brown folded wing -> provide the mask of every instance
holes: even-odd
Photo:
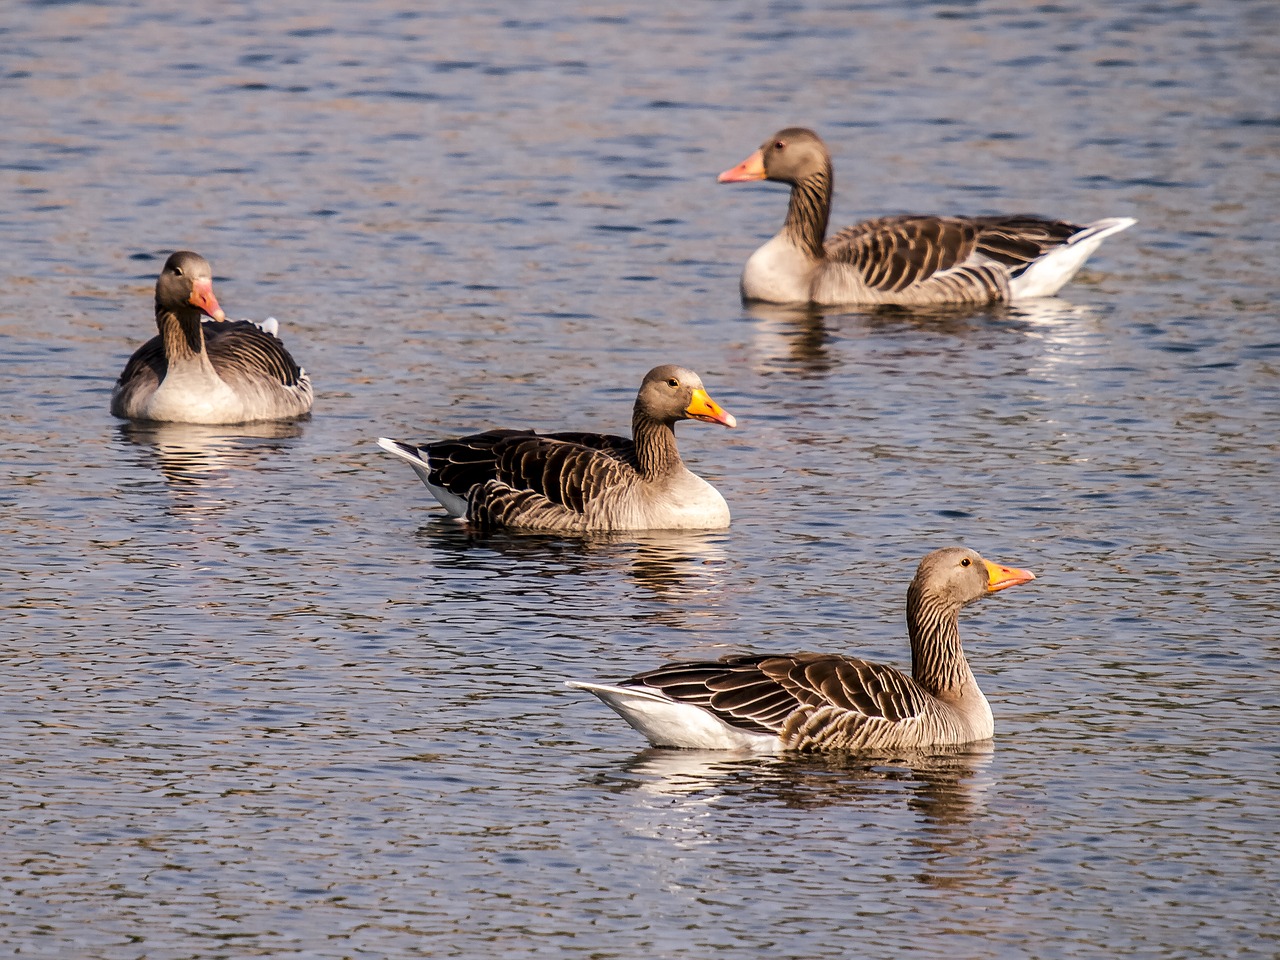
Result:
[[[206,349],[213,366],[223,380],[234,386],[237,379],[259,381],[265,377],[285,387],[295,387],[301,382],[303,373],[279,338],[248,321],[228,321],[203,324]]]
[[[720,660],[674,664],[640,674],[622,684],[657,688],[673,699],[706,709],[730,725],[754,732],[780,734],[792,716],[828,706],[846,714],[845,724],[858,719],[894,723],[922,715],[929,697],[912,679],[892,668],[849,657],[825,654],[803,653],[782,656],[760,655],[732,656]]]
[[[1082,229],[1079,225],[1027,215],[964,218],[915,215],[880,217],[845,229],[834,235],[826,244],[827,259],[854,267],[868,289],[893,295],[934,285],[956,288],[950,294],[957,299],[1001,298],[1007,291],[1008,278],[1020,274],[1028,265]]]

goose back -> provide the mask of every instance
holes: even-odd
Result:
[[[526,474],[531,481],[536,478],[537,471],[531,468],[537,458],[517,454],[520,449],[530,454],[539,443],[558,443],[598,450],[634,465],[634,444],[630,438],[580,432],[564,432],[541,435],[532,430],[496,429],[473,435],[441,441],[416,447],[428,467],[427,483],[464,495],[475,486],[491,480],[522,483]]]
[[[767,738],[759,746],[772,749],[809,751],[856,750],[929,744],[957,744],[991,737],[994,728],[988,705],[985,712],[975,700],[973,717],[940,702],[916,681],[892,667],[838,654],[797,653],[781,655],[735,655],[718,660],[675,664],[637,675],[617,686],[639,686],[660,691],[671,700],[699,707],[730,727]]]
[[[465,519],[479,529],[519,528],[549,532],[583,532],[626,529],[709,529],[729,524],[728,505],[712,486],[683,467],[660,483],[648,480],[638,471],[634,441],[622,437],[571,432],[541,435],[529,430],[495,430],[469,436],[417,446],[385,438],[378,440],[383,448],[410,461],[424,483],[453,516]]]
[[[643,481],[635,465],[634,444],[622,438],[601,436],[591,445],[554,436],[529,435],[508,438],[494,446],[493,476],[470,492],[467,519],[482,529],[517,526],[553,531],[604,529],[604,514],[611,514],[610,505],[625,501]]]

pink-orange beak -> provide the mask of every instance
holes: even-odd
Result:
[[[685,413],[691,418],[707,422],[719,423],[733,429],[736,425],[736,419],[730,414],[723,410],[701,387],[693,391],[691,401],[685,409]]]
[[[730,183],[756,181],[766,179],[762,150],[757,150],[741,163],[719,175],[718,182],[723,183]]]
[[[1035,576],[1031,571],[997,564],[984,560],[989,577],[988,592],[994,592],[1034,580]]]
[[[198,308],[209,317],[217,321],[225,321],[225,313],[220,307],[213,293],[211,280],[196,280],[193,284],[193,288],[188,302]]]

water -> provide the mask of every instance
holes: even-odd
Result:
[[[0,560],[6,789],[0,807],[0,943],[18,957],[1034,957],[1270,957],[1276,955],[1276,659],[1280,346],[1274,302],[1280,215],[1279,32],[1271,3],[998,5],[991,3],[489,5],[15,3],[0,16],[4,103],[0,313],[4,557]],[[959,541],[1040,576],[968,611],[961,629],[998,724],[996,741],[938,756],[750,759],[652,750],[597,701],[560,684],[736,650],[825,649],[905,664],[902,593],[920,555]],[[771,185],[719,187],[713,177],[792,122],[822,131],[836,155],[836,223],[901,210],[1138,217],[1056,301],[941,316],[743,309],[735,288],[744,258],[781,223],[786,193]],[[445,521],[406,466],[375,448],[378,434],[422,440],[499,424],[624,431],[639,377],[662,360],[693,366],[741,428],[681,425],[682,452],[729,499],[735,522],[727,532],[572,540],[470,535]],[[152,333],[150,292],[165,255],[185,246],[209,257],[229,316],[280,317],[284,339],[317,383],[316,416],[302,424],[245,428],[127,427],[107,415],[109,387],[129,353]]]

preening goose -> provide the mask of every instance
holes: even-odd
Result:
[[[540,435],[530,430],[497,430],[418,446],[384,437],[377,441],[382,448],[409,461],[420,478],[452,516],[463,518],[478,527],[570,532],[657,529],[714,529],[727,527],[731,516],[724,498],[708,483],[687,470],[678,452],[673,426],[678,420],[693,419],[734,427],[737,421],[710,398],[697,374],[680,366],[664,365],[653,369],[643,379],[633,411],[633,438],[587,433],[556,433]]]
[[[804,302],[822,305],[912,305],[977,304],[1051,296],[1071,279],[1104,239],[1136,223],[1132,218],[1109,218],[1082,225],[1029,215],[962,217],[919,215],[889,216],[858,223],[827,239],[833,179],[832,163],[825,144],[813,131],[790,127],[775,134],[743,162],[719,175],[719,183],[735,183],[766,179],[791,184],[790,204],[782,230],[750,256],[741,279],[743,299],[780,303]]]
[[[227,321],[213,293],[209,262],[195,252],[179,251],[170,256],[157,280],[155,299],[156,323],[160,333],[135,351],[118,379],[112,395],[111,414],[124,419],[209,424],[229,424],[293,418],[310,412],[314,395],[308,375],[297,364],[272,330],[275,321],[266,321],[267,327],[248,321]],[[202,323],[202,315],[217,322]]]
[[[717,661],[677,663],[642,673],[616,684],[572,681],[567,685],[593,692],[656,746],[708,749],[745,749],[761,752],[843,750],[924,747],[961,744],[991,738],[994,729],[991,710],[965,659],[958,630],[960,608],[988,594],[1035,579],[1032,572],[991,563],[972,550],[952,546],[925,556],[907,592],[906,616],[912,651],[912,676],[906,676],[894,668],[847,656],[813,653],[729,656]]]

